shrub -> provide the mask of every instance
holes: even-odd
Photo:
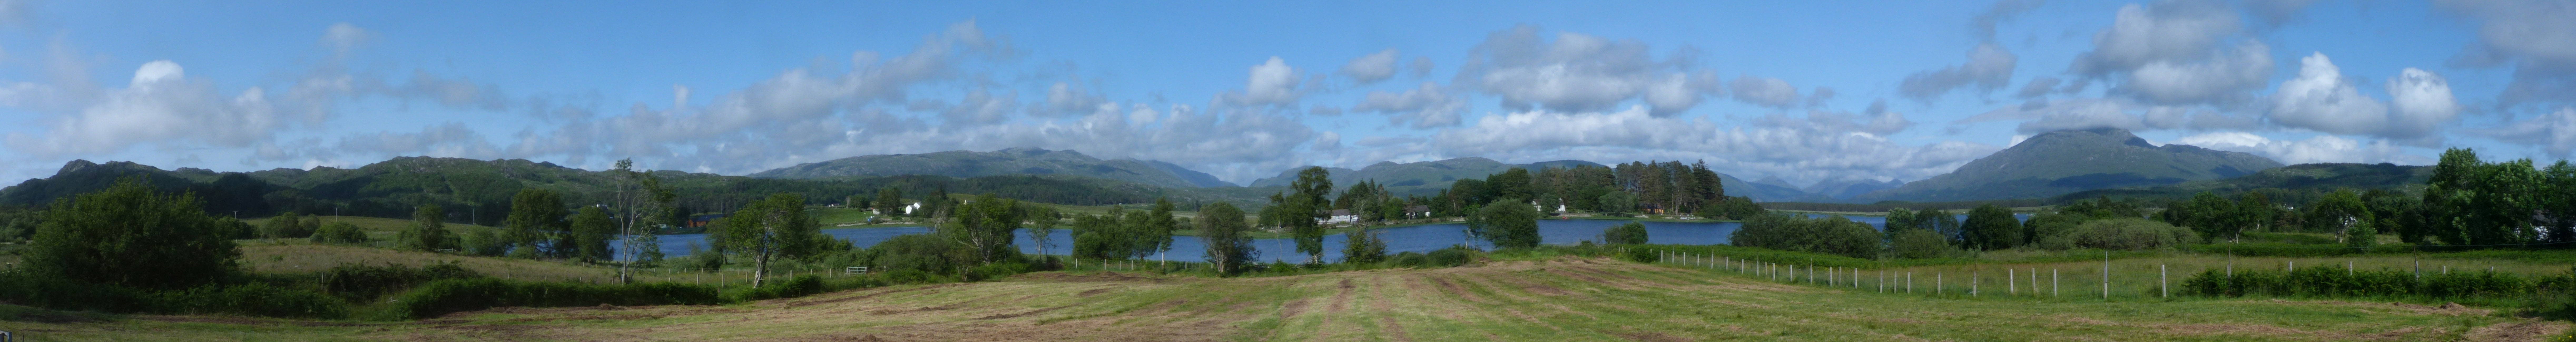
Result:
[[[1603,239],[1606,244],[1645,244],[1649,240],[1645,226],[1639,222],[1632,221],[1604,230]]]
[[[1895,257],[1907,259],[1938,258],[1954,254],[1955,249],[1940,234],[1929,229],[1906,229],[1896,234],[1890,244],[1892,253]]]
[[[1428,262],[1427,266],[1452,267],[1463,266],[1472,260],[1471,250],[1459,247],[1453,247],[1433,251],[1425,255]]]
[[[952,274],[958,271],[963,262],[973,256],[962,246],[946,239],[926,234],[908,234],[894,237],[863,250],[859,261],[871,265],[873,270],[893,271],[898,270],[914,270],[936,274]]]
[[[1386,248],[1385,241],[1374,232],[1365,228],[1358,231],[1346,234],[1346,247],[1344,251],[1345,258],[1343,262],[1359,264],[1371,264],[1383,261],[1386,257]]]
[[[437,280],[479,278],[483,276],[477,272],[464,268],[454,262],[436,263],[420,268],[388,263],[384,266],[369,266],[361,264],[343,264],[324,271],[322,281],[325,292],[350,301],[368,301],[388,293],[392,293]]]
[[[345,222],[333,222],[315,231],[310,238],[311,242],[325,244],[366,244],[372,241],[358,226]]]
[[[1768,214],[1747,219],[1741,228],[1730,234],[1730,241],[1734,246],[1757,247],[1790,251],[1816,252],[1862,258],[1875,258],[1881,249],[1881,233],[1863,223],[1853,222],[1838,216],[1816,219],[1786,214]]]
[[[1631,248],[1625,253],[1624,258],[1630,261],[1645,263],[1654,263],[1659,261],[1661,255],[1657,250],[1653,250],[1642,248]]]
[[[830,291],[825,285],[822,277],[814,275],[800,275],[788,280],[770,282],[758,287],[739,289],[723,296],[730,301],[750,301],[770,299],[799,297]]]
[[[1396,267],[1414,267],[1416,268],[1429,266],[1430,262],[1429,258],[1424,254],[1416,252],[1404,252],[1394,255],[1391,259]]]
[[[0,301],[16,304],[59,310],[97,311],[106,312],[135,312],[150,309],[153,299],[148,293],[125,287],[88,284],[55,277],[48,277],[25,271],[0,271]]]
[[[2197,235],[2190,230],[2151,220],[2122,218],[2118,219],[2086,221],[2078,227],[2079,234],[2076,239],[2076,244],[2082,247],[2112,250],[2152,250],[2176,248],[2197,240]]]
[[[2416,296],[2445,299],[2510,297],[2532,293],[2536,288],[2545,292],[2550,288],[2537,285],[2542,282],[2507,273],[2481,271],[2423,275],[2420,281],[2413,272],[2401,270],[2350,271],[2333,267],[2314,267],[2287,271],[2265,270],[2238,270],[2231,277],[2219,270],[2207,270],[2184,280],[2182,284],[2185,294],[2228,297],[2252,295],[2333,297],[2365,297]]]
[[[672,283],[645,283],[621,285],[607,285],[560,282],[527,282],[488,278],[436,280],[398,296],[392,311],[409,318],[425,318],[453,312],[478,310],[500,306],[554,307],[609,305],[631,306],[636,305],[701,305],[720,304],[725,302],[716,289],[710,286]]]
[[[165,292],[155,296],[161,307],[160,312],[175,314],[229,314],[253,316],[301,318],[344,318],[348,312],[347,304],[339,299],[314,291],[271,286],[263,283],[249,283],[229,286],[210,286],[181,291]]]

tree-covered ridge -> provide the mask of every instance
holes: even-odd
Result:
[[[2166,199],[2183,199],[2203,191],[2224,194],[2244,193],[2263,189],[2296,190],[2302,192],[2323,193],[2338,188],[2369,189],[2385,189],[2407,193],[2421,193],[2434,170],[2429,166],[2409,166],[2389,164],[2316,163],[2293,165],[2264,170],[2240,177],[2186,182],[2172,185],[2089,190],[2058,196],[2052,202],[2060,203],[2102,197]]]
[[[1216,180],[1213,176],[1163,162],[1126,159],[1103,160],[1070,150],[1051,150],[1024,148],[1014,148],[989,152],[951,151],[916,154],[866,155],[797,165],[753,173],[747,176],[755,178],[810,179],[861,176],[935,175],[959,178],[1011,175],[1061,175],[1087,177],[1175,188],[1216,187],[1232,187],[1236,185]]]
[[[1332,174],[1331,181],[1336,184],[1355,184],[1365,180],[1384,185],[1390,193],[1401,195],[1429,195],[1450,187],[1456,180],[1481,178],[1513,169],[1569,168],[1579,166],[1601,167],[1601,164],[1576,160],[1566,160],[1521,164],[1508,164],[1480,157],[1465,157],[1444,160],[1407,163],[1381,162],[1358,169],[1324,168]],[[1254,180],[1249,186],[1256,187],[1287,186],[1296,179],[1297,173],[1312,167],[1302,166],[1281,172],[1278,176]]]

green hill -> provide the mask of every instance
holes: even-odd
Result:
[[[1892,200],[1925,202],[2041,198],[2094,189],[2163,185],[2240,176],[2283,165],[2275,161],[2246,153],[2220,151],[2180,144],[2154,145],[2122,129],[2055,130],[2034,136],[2012,147],[1969,163],[1952,172],[1887,190],[1877,191],[1854,197],[1857,202]]]
[[[752,178],[805,179],[862,176],[933,175],[961,178],[1008,175],[1059,175],[1087,177],[1174,188],[1236,186],[1209,175],[1164,162],[1123,159],[1103,160],[1070,150],[1054,150],[1015,148],[989,152],[955,151],[913,154],[869,155],[803,164],[749,174]]]

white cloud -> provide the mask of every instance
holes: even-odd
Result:
[[[2556,111],[2527,120],[2510,123],[2499,128],[2485,129],[2477,132],[2501,141],[2539,147],[2552,155],[2562,158],[2568,157],[2571,152],[2576,152],[2576,107],[2562,107]]]
[[[2237,14],[2218,4],[2206,1],[2159,1],[2148,6],[2126,5],[2119,9],[2111,26],[2093,36],[2094,49],[2078,56],[2072,70],[2080,74],[2095,75],[2137,69],[2154,62],[2189,59],[2201,56],[2216,46],[2220,38],[2238,33],[2242,28]]]
[[[1635,40],[1615,40],[1571,32],[1559,33],[1551,40],[1541,38],[1538,27],[1524,25],[1492,33],[1474,49],[1469,63],[1454,84],[1468,85],[1484,93],[1501,96],[1503,106],[1516,110],[1541,109],[1564,112],[1589,112],[1606,110],[1627,100],[1645,97],[1655,114],[1679,113],[1696,104],[1699,97],[1717,94],[1719,87],[1714,76],[1691,66],[1687,59],[1694,51],[1686,47],[1659,61],[1652,56],[1648,45]]]
[[[2414,68],[2404,69],[2386,85],[2396,105],[2393,109],[2388,105],[2359,93],[2355,85],[2321,52],[2302,59],[2302,68],[2298,77],[2284,81],[2272,96],[2268,116],[2275,123],[2286,127],[2349,135],[2369,135],[2391,139],[2408,140],[2417,145],[2430,145],[2439,142],[2438,129],[2457,117],[2458,109],[2445,80],[2438,75]]]
[[[1282,58],[1273,56],[1263,63],[1250,67],[1246,86],[1242,92],[1230,92],[1219,95],[1219,101],[1239,105],[1293,105],[1304,93],[1304,89],[1299,88],[1301,81],[1298,70],[1287,65]]]
[[[1928,102],[1955,89],[1972,85],[1981,93],[1989,93],[2009,85],[2017,59],[2015,55],[1995,43],[1978,44],[1968,55],[1968,61],[1961,65],[1916,73],[1905,77],[1899,85],[1899,93],[1918,101]]]
[[[1796,88],[1785,81],[1775,78],[1756,77],[1747,75],[1739,77],[1730,84],[1734,99],[1741,102],[1775,108],[1787,109],[1798,105],[1802,97],[1798,92]]]
[[[50,119],[53,124],[40,135],[11,133],[8,140],[10,147],[25,153],[46,156],[113,153],[138,145],[157,143],[169,148],[180,148],[188,144],[203,144],[220,147],[245,147],[268,139],[285,124],[261,88],[251,88],[232,96],[221,95],[210,82],[188,78],[180,64],[158,59],[138,66],[127,88],[102,90],[99,96],[75,111]]]
[[[1451,94],[1433,82],[1423,82],[1417,88],[1398,93],[1372,91],[1358,104],[1351,107],[1352,111],[1371,112],[1391,115],[1390,125],[1401,125],[1410,121],[1414,129],[1453,126],[1459,124],[1461,114],[1467,110],[1467,103],[1459,96]]]
[[[1357,83],[1367,84],[1385,80],[1395,75],[1397,71],[1397,50],[1391,48],[1356,58],[1345,64],[1340,70],[1343,75],[1353,78]]]
[[[2320,135],[2302,140],[2275,140],[2245,132],[2214,132],[2180,138],[2168,143],[2190,145],[2219,150],[2250,153],[2267,157],[2286,164],[2329,163],[2377,163],[2424,164],[2430,162],[2425,157],[2407,154],[2386,140],[2375,140],[2367,143],[2331,135]]]
[[[2261,128],[2259,118],[2246,117],[2184,107],[2148,105],[2124,99],[2109,98],[2105,99],[2070,99],[2047,101],[2031,101],[2019,106],[2000,108],[1953,122],[1959,124],[1993,121],[2022,120],[2015,131],[2025,134],[2031,134],[2066,129],[2117,128],[2138,131],[2173,129],[2204,130],[2240,130]]]
[[[2188,61],[2160,60],[2147,63],[2130,72],[2126,81],[2114,87],[2114,91],[2135,96],[2143,100],[2168,104],[2216,104],[2241,98],[2245,93],[2262,87],[2268,80],[2274,66],[2268,46],[2256,41],[2247,41],[2228,51],[2213,52],[2208,58]]]

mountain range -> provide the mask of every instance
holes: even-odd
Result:
[[[1522,164],[1507,164],[1481,157],[1467,157],[1435,161],[1405,163],[1381,162],[1355,170],[1346,168],[1326,167],[1330,179],[1336,187],[1345,188],[1362,180],[1369,180],[1385,185],[1389,192],[1397,194],[1430,195],[1447,188],[1458,179],[1481,178],[1515,168],[1536,170],[1542,168],[1570,168],[1578,166],[1607,167],[1601,164],[1577,160],[1564,160]],[[1249,187],[1285,187],[1294,182],[1298,173],[1313,166],[1302,166],[1282,171],[1276,176],[1258,179],[1250,183]]]

